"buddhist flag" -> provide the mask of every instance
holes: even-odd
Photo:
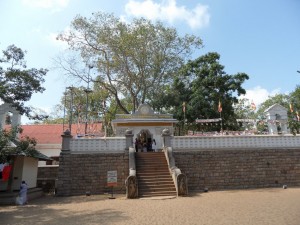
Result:
[[[221,113],[222,111],[222,105],[219,99],[218,108],[218,112]]]
[[[251,105],[251,109],[255,111],[256,110],[256,106],[254,102],[253,101],[252,99]]]
[[[185,114],[186,110],[186,102],[183,102],[182,107],[183,107],[183,111]]]
[[[290,108],[290,112],[293,113],[294,111],[292,103],[291,102],[289,106]]]

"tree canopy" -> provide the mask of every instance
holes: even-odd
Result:
[[[182,105],[184,102],[186,111],[185,114],[187,122],[192,123],[197,119],[206,118],[220,118],[220,112],[218,112],[219,101],[222,106],[222,119],[227,122],[236,118],[234,114],[233,104],[238,102],[238,96],[247,92],[242,87],[242,85],[245,80],[249,79],[248,75],[244,73],[239,73],[232,75],[227,74],[224,70],[224,66],[219,63],[220,56],[218,53],[212,52],[213,53],[208,53],[192,61],[189,61],[186,65],[182,67],[180,73],[174,81],[174,83],[160,96],[156,98],[154,105],[159,108],[167,107],[175,116],[178,120],[183,120],[184,113]]]
[[[11,156],[15,155],[22,154],[29,157],[36,157],[39,153],[35,148],[35,147],[37,143],[35,139],[27,136],[23,137],[20,139],[16,139],[16,137],[18,133],[22,134],[22,129],[19,125],[18,127],[12,127],[12,128],[8,130],[4,129],[0,129],[0,163],[4,163],[10,161],[8,160]]]
[[[165,27],[162,23],[158,22],[154,24],[148,20],[144,19],[135,19],[130,23],[123,22],[120,18],[117,18],[111,14],[101,13],[94,13],[90,19],[78,15],[72,22],[70,32],[59,35],[59,39],[67,42],[71,50],[79,52],[82,59],[87,65],[94,65],[97,69],[97,75],[91,78],[93,82],[97,82],[110,93],[118,106],[124,113],[129,113],[131,107],[134,112],[139,105],[153,99],[160,92],[171,82],[173,77],[191,55],[194,49],[202,47],[202,42],[200,38],[192,35],[179,36],[176,29]],[[75,69],[75,65],[70,61],[67,70],[70,75],[88,81],[90,75],[86,73],[80,73]],[[125,106],[121,100],[123,98],[130,99],[130,105]],[[64,64],[64,61],[59,61],[62,67],[67,68]]]
[[[10,45],[6,50],[2,51],[3,55],[0,58],[0,99],[5,102],[10,104],[18,110],[22,115],[24,114],[31,118],[38,119],[39,116],[30,114],[31,108],[24,105],[25,102],[30,100],[33,93],[42,92],[46,89],[41,86],[44,81],[44,77],[48,71],[45,69],[38,69],[34,68],[28,69],[26,65],[25,56],[26,52],[19,48],[14,45]]]

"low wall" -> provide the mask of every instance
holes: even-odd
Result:
[[[103,152],[123,152],[124,146],[126,146],[126,141],[125,137],[111,137],[107,138],[89,138],[71,139],[70,144],[70,149],[74,152],[85,152],[89,153],[96,152],[96,153]]]
[[[107,186],[107,171],[116,170],[117,172],[117,187],[114,187],[114,192],[121,193],[126,193],[125,182],[129,172],[128,165],[128,152],[123,151],[122,153],[95,153],[91,154],[87,153],[83,153],[61,154],[58,174],[57,189],[57,195],[61,196],[82,195],[86,194],[86,192],[90,192],[92,194],[102,194],[111,190]]]
[[[172,137],[171,141],[171,145],[174,150],[181,149],[186,149],[184,150],[193,149],[230,149],[253,148],[296,148],[300,146],[300,135],[295,136],[291,135],[246,135],[237,135],[233,136],[225,135],[223,136],[209,136],[205,137],[201,136],[202,137],[196,136],[176,136]]]
[[[174,154],[176,165],[188,177],[188,186],[190,191],[196,191],[208,188],[211,190],[236,189],[253,188],[280,187],[285,184],[289,186],[300,186],[300,149],[290,149],[285,148],[281,149],[262,149],[226,150],[222,149],[214,150],[195,150],[191,151],[187,150],[179,150],[174,152]]]

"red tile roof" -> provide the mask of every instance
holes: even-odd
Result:
[[[30,136],[28,137],[34,138],[37,140],[37,144],[61,144],[62,140],[61,135],[63,134],[63,130],[67,130],[68,126],[66,123],[64,129],[63,128],[63,124],[39,124],[37,125],[22,125],[23,131],[21,135],[21,137]],[[104,136],[103,132],[102,131],[102,124],[100,123],[94,123],[96,124],[88,125],[87,129],[87,133],[92,134],[98,136]],[[72,135],[74,136],[82,134],[84,135],[85,125],[83,124],[79,125],[77,124],[73,124],[72,127]],[[9,126],[5,126],[5,129],[9,128]]]

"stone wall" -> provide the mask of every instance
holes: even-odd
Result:
[[[289,186],[300,186],[300,149],[260,149],[252,150],[248,149],[242,150],[224,150],[221,149],[217,150],[180,151],[174,152],[174,155],[177,167],[187,176],[189,191],[203,190],[205,188],[212,190],[234,189],[253,188],[280,187],[285,184]]]
[[[177,167],[187,176],[189,191],[200,191],[207,187],[210,190],[257,188],[280,187],[284,185],[300,187],[300,149],[292,148],[269,149],[257,148],[255,149],[246,149],[188,150],[177,150],[173,152]],[[57,186],[57,194],[61,196],[79,195],[83,195],[89,192],[92,194],[100,194],[111,191],[107,186],[107,171],[113,170],[117,170],[118,174],[118,186],[113,190],[117,193],[125,193],[125,181],[129,173],[128,158],[128,151],[122,153],[91,153],[61,154]]]
[[[122,153],[102,153],[86,154],[88,153],[80,154],[62,154],[59,161],[60,161],[58,176],[57,189],[57,195],[62,196],[79,195],[83,195],[89,192],[92,194],[102,194],[111,190],[107,186],[107,171],[116,170],[118,175],[117,180],[117,187],[114,187],[114,192],[121,193],[126,193],[125,182],[129,172],[128,165],[128,152],[124,152]]]
[[[38,168],[37,183],[37,187],[42,188],[44,192],[48,193],[53,192],[54,192],[55,187],[55,183],[58,176],[58,165],[48,165],[44,166],[39,166]]]

